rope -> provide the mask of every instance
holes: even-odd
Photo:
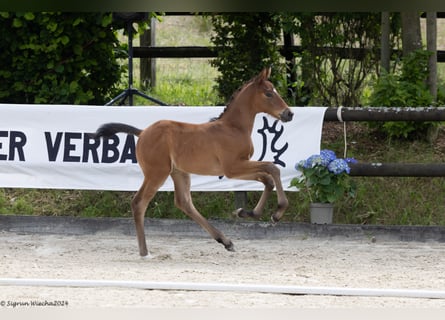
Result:
[[[343,127],[344,145],[344,156],[342,157],[346,158],[347,154],[347,134],[346,121],[345,123],[342,117],[342,110],[343,106],[339,106],[337,109],[337,118],[339,122],[343,123]]]

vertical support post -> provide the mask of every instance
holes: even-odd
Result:
[[[154,88],[156,85],[156,62],[155,58],[140,58],[140,72],[141,86],[145,91],[149,88]],[[140,46],[147,46],[154,47],[156,44],[156,18],[150,18],[150,29],[145,31],[144,33],[140,35]]]
[[[382,12],[381,15],[381,67],[387,71],[389,71],[390,67],[390,44],[389,46],[390,38],[390,19],[389,12]]]
[[[133,100],[133,90],[132,92],[133,86],[133,28],[132,24],[134,24],[130,21],[127,22],[128,42],[128,50],[129,54],[128,63],[129,83],[129,97],[128,95],[129,101],[129,106],[133,106],[134,105]]]
[[[429,57],[428,66],[428,84],[429,90],[433,97],[435,102],[437,98],[437,12],[427,12],[426,25],[427,49],[429,51],[433,54]]]
[[[293,34],[289,33],[283,33],[284,47],[285,56],[286,62],[286,70],[288,75],[286,81],[287,79],[287,94],[290,99],[295,103],[295,93],[293,87],[292,89],[292,84],[296,82],[295,58],[294,58],[293,54],[290,49],[294,44]]]
[[[234,203],[235,205],[235,209],[242,208],[246,208],[247,206],[247,200],[248,200],[246,191],[235,191],[234,193],[235,199]]]

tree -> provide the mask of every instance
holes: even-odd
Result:
[[[247,81],[265,67],[272,66],[272,74],[271,79],[274,83],[279,91],[284,91],[286,87],[284,73],[284,67],[280,60],[281,56],[278,50],[278,42],[281,38],[281,26],[279,18],[276,14],[263,12],[259,13],[224,14],[211,16],[215,34],[211,39],[215,46],[219,47],[218,56],[211,64],[216,67],[221,74],[217,79],[217,88],[220,96],[224,101],[228,101],[230,97],[243,83]]]
[[[112,23],[112,15],[105,13],[43,13],[21,12],[13,13],[1,12],[0,17],[0,29],[2,33],[2,41],[0,41],[0,101],[10,103],[84,104],[103,104],[116,93],[124,68],[120,66],[118,62],[120,45]]]
[[[303,95],[310,94],[311,103],[332,106],[356,106],[360,104],[361,92],[365,81],[375,70],[379,57],[372,49],[378,47],[380,42],[380,15],[376,13],[329,13],[323,14],[309,13],[297,14],[292,13],[283,15],[283,25],[287,30],[297,34],[301,39],[302,53],[298,55],[300,59],[301,71],[300,83],[295,86],[302,89]],[[353,49],[362,49],[363,54],[359,57],[353,55]],[[348,58],[341,54],[343,49],[347,50]]]
[[[418,50],[422,48],[421,34],[420,23],[420,16],[419,12],[413,11],[415,12],[401,12],[402,30],[402,45],[403,55],[405,56],[414,51]]]

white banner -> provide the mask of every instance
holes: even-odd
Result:
[[[115,138],[96,141],[88,137],[87,133],[94,132],[101,124],[109,122],[122,122],[143,129],[158,120],[167,119],[193,123],[207,122],[211,118],[219,115],[224,107],[125,107],[46,105],[0,105],[0,187],[109,190],[133,191],[139,189],[143,177],[135,158],[135,144],[138,138],[124,134],[118,134]],[[287,190],[290,181],[297,173],[294,167],[298,161],[320,151],[321,132],[325,107],[293,107],[294,119],[284,124],[265,114],[257,115],[252,136],[254,142],[255,152],[252,159],[274,161],[280,169],[283,185]],[[263,185],[258,182],[243,181],[211,176],[200,176],[192,175],[192,191],[235,191],[263,190]],[[170,177],[161,188],[161,191],[174,190]]]

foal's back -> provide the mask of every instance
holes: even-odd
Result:
[[[139,137],[136,150],[136,154],[141,167],[159,167],[161,162],[167,163],[172,170],[177,169],[184,172],[203,175],[212,175],[217,176],[224,175],[224,163],[232,160],[229,158],[248,160],[252,154],[253,150],[250,137],[227,127],[218,121],[199,124],[194,124],[168,120],[162,120],[155,123],[143,130]]]

